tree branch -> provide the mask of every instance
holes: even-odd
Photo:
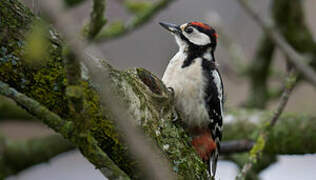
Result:
[[[122,107],[129,108],[122,102],[121,98],[112,92],[115,87],[109,76],[109,72],[107,69],[100,67],[97,61],[92,61],[83,57],[87,56],[83,52],[84,47],[87,47],[87,43],[78,40],[73,34],[70,29],[71,20],[70,17],[62,16],[61,5],[57,3],[52,3],[52,1],[46,1],[47,5],[43,6],[43,9],[51,20],[53,21],[55,26],[65,37],[68,41],[70,46],[73,50],[74,56],[77,61],[85,64],[88,70],[90,76],[93,81],[101,87],[98,88],[101,101],[106,107],[108,111],[112,114],[113,118],[118,126],[118,129],[127,136],[123,136],[132,153],[145,169],[143,172],[149,179],[175,179],[169,168],[168,161],[164,159],[164,157],[153,148],[153,144],[150,139],[146,139],[143,135],[131,121],[132,118],[129,113],[121,110]],[[155,162],[151,161],[151,158],[155,159]],[[64,27],[68,25],[68,29]],[[63,21],[59,20],[63,18]]]
[[[10,141],[7,139],[1,138],[3,142],[0,145],[0,160],[0,178],[3,178],[13,174],[15,174],[31,166],[35,165],[39,163],[45,162],[59,154],[71,150],[75,148],[68,141],[64,139],[59,135],[52,135],[50,136],[40,138],[36,138],[24,141]]]
[[[305,78],[307,80],[314,86],[316,86],[316,74],[314,70],[306,64],[310,62],[311,62],[311,58],[306,57],[302,55],[297,52],[289,45],[281,34],[277,31],[269,24],[262,19],[249,5],[246,0],[238,0],[238,1],[244,9],[255,21],[265,32],[269,37],[280,49],[288,58],[288,59],[295,67]],[[311,57],[314,58],[316,57]]]
[[[83,155],[87,157],[87,159],[97,167],[101,169],[104,168],[110,169],[112,173],[110,174],[103,174],[106,176],[112,175],[108,178],[113,179],[117,178],[130,179],[120,168],[118,168],[115,164],[101,149],[98,145],[97,141],[88,133],[81,133],[77,134],[74,128],[73,123],[69,121],[65,121],[58,116],[41,105],[36,101],[28,97],[12,88],[10,88],[7,84],[0,81],[0,94],[9,97],[22,107],[28,111],[28,112],[44,122],[47,125],[79,147]],[[100,170],[102,172],[108,172]]]
[[[87,38],[91,40],[95,38],[95,37],[101,30],[106,23],[107,21],[104,15],[106,7],[106,0],[93,0],[93,6],[92,10],[90,14],[90,21],[86,28],[88,28],[84,31],[88,31],[86,33]]]
[[[237,153],[244,152],[248,152],[253,147],[254,143],[253,141],[247,140],[234,140],[230,141],[225,141],[221,143],[221,146],[220,153],[224,155],[226,154]]]
[[[236,180],[244,180],[246,177],[247,173],[251,170],[252,166],[256,163],[261,156],[262,153],[268,140],[268,135],[272,130],[273,127],[279,118],[283,111],[288,101],[290,95],[297,82],[297,77],[296,73],[292,70],[293,71],[290,71],[285,83],[285,88],[281,98],[280,101],[279,105],[272,118],[260,133],[256,141],[256,144],[252,147],[248,161],[243,167],[240,173],[236,178]]]
[[[263,152],[265,154],[275,155],[280,154],[298,154],[316,153],[316,141],[313,141],[313,138],[316,138],[316,117],[299,114],[289,113],[284,112],[280,117],[279,121],[275,124],[272,131],[268,135],[269,143],[266,143]],[[266,111],[258,111],[242,109],[231,109],[226,112],[224,122],[227,121],[224,125],[225,132],[223,138],[223,142],[228,141],[244,139],[248,139],[251,141],[255,141],[259,134],[261,129],[267,124],[267,120],[271,120],[273,116],[273,113]]]
[[[84,57],[88,61],[99,64],[97,68],[87,73],[97,71],[101,68],[105,68],[108,72],[109,77],[102,73],[99,77],[101,82],[93,84],[91,80],[84,79],[81,83],[84,95],[87,97],[87,118],[91,124],[90,130],[97,141],[102,150],[107,153],[114,162],[132,178],[136,179],[141,177],[140,171],[137,167],[138,163],[133,156],[131,156],[125,144],[121,139],[127,134],[118,132],[114,125],[114,119],[108,108],[101,107],[101,99],[95,90],[107,85],[103,80],[104,78],[110,78],[115,87],[111,90],[123,99],[125,105],[119,108],[132,115],[133,124],[139,125],[147,136],[155,140],[155,144],[164,152],[163,156],[167,157],[172,166],[173,171],[177,173],[179,177],[186,177],[194,179],[207,178],[207,169],[205,164],[201,160],[190,145],[190,139],[182,128],[175,125],[171,121],[174,112],[169,97],[170,95],[167,89],[160,80],[149,72],[140,68],[127,71],[119,71],[113,68],[107,63],[96,58]],[[63,64],[64,59],[61,55],[62,41],[54,29],[49,28],[47,36],[51,43],[49,45],[49,58],[44,60],[48,62],[42,66],[35,68],[27,67],[24,61],[16,61],[17,64],[13,66],[11,61],[0,62],[4,64],[0,66],[0,80],[4,81],[25,94],[41,103],[64,119],[72,120],[69,114],[69,107],[64,104],[67,100],[65,91],[67,79],[64,73]],[[17,52],[16,57],[23,59],[23,53],[20,41],[23,41],[24,36],[29,28],[34,16],[21,4],[16,0],[0,2],[0,13],[6,13],[5,17],[1,15],[0,34],[5,32],[7,41],[1,41],[0,46],[9,50],[5,53],[10,55]],[[156,161],[155,157],[149,157],[153,162]],[[64,27],[69,28],[68,24]],[[18,27],[19,31],[15,31]]]
[[[263,154],[263,155],[260,161],[254,165],[254,167],[250,170],[245,178],[247,180],[260,180],[260,179],[258,175],[262,171],[277,161],[277,155]],[[243,153],[239,154],[234,154],[229,156],[225,156],[225,160],[228,160],[233,162],[240,168],[242,168],[245,163],[246,163],[248,159],[248,155],[246,153]]]
[[[99,66],[108,70],[108,77],[100,76],[102,80],[109,77],[114,86],[111,90],[121,97],[126,105],[120,108],[133,116],[133,123],[139,125],[149,138],[154,139],[155,143],[164,153],[172,165],[173,171],[177,173],[180,178],[207,179],[206,166],[195,153],[190,144],[190,139],[183,129],[171,121],[173,113],[168,91],[159,79],[146,70],[138,68],[125,71],[118,71],[105,62],[100,61],[95,58],[89,58],[90,61],[97,61]],[[49,29],[50,48],[49,57],[47,64],[36,69],[29,68],[22,60],[17,62],[0,60],[0,79],[16,89],[39,102],[67,121],[73,119],[69,115],[69,107],[64,105],[67,100],[65,91],[66,87],[64,83],[67,79],[63,69],[64,59],[61,55],[62,43],[60,37],[53,29]],[[110,156],[113,161],[133,179],[139,178],[139,171],[136,167],[137,161],[128,152],[126,146],[123,142],[121,137],[127,134],[118,133],[114,125],[113,116],[108,108],[103,108],[100,103],[100,98],[95,90],[106,85],[104,81],[94,84],[89,80],[81,80],[81,86],[88,105],[86,110],[87,118],[91,124],[90,130],[91,134],[97,141],[99,147]],[[316,146],[313,140],[316,131],[315,118],[288,115],[284,117],[274,128],[269,137],[269,143],[265,149],[264,153],[286,153],[297,154],[315,152]],[[29,24],[34,19],[27,9],[16,0],[0,1],[0,34],[6,33],[6,40],[0,41],[0,52],[3,46],[8,50],[5,56],[12,55],[23,59],[20,43],[23,39],[25,33],[29,28]],[[247,113],[246,119],[238,120],[225,125],[224,140],[248,139],[250,134],[256,133],[256,128],[261,127],[257,124],[250,124],[249,118],[253,115]],[[295,145],[287,143],[289,138],[294,139]],[[235,114],[227,114],[237,119],[242,118]],[[13,31],[18,27],[20,31]],[[245,110],[238,110],[239,113]],[[260,118],[265,115],[260,114]],[[2,16],[5,11],[6,15]],[[301,126],[297,126],[299,122]]]
[[[32,99],[31,99],[12,88],[7,84],[1,81],[0,82],[0,94],[4,96],[8,97],[15,101],[20,106],[31,114],[39,118],[47,125],[54,130],[59,133],[66,138],[70,137],[73,130],[73,125],[71,122],[65,121],[62,119],[57,115],[51,112],[46,108],[36,101]]]
[[[147,8],[140,13],[136,15],[129,22],[125,24],[118,22],[108,26],[100,32],[96,38],[97,41],[102,41],[111,39],[116,38],[131,32],[135,30],[151,20],[156,14],[165,8],[171,3],[175,1],[176,0],[160,0],[157,2],[155,2]]]

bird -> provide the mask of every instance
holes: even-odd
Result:
[[[170,32],[174,36],[179,48],[178,52],[174,56],[169,62],[162,78],[163,83],[173,91],[175,107],[180,117],[183,126],[188,130],[189,134],[192,138],[192,145],[202,160],[208,163],[210,175],[215,178],[218,156],[219,158],[220,142],[222,138],[223,120],[224,89],[221,75],[218,69],[214,54],[216,48],[218,35],[213,27],[205,23],[195,21],[179,25],[163,22],[159,22],[160,25]]]

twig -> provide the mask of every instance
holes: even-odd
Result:
[[[288,59],[295,67],[309,82],[313,84],[313,86],[316,86],[316,74],[314,70],[306,64],[311,61],[311,58],[306,57],[300,54],[293,49],[286,41],[283,36],[268,23],[263,20],[249,5],[246,0],[238,0],[238,1],[244,9],[255,21],[275,43],[286,56]]]
[[[261,172],[277,161],[277,155],[279,154],[263,154],[262,158],[261,159],[248,173],[246,179],[253,180],[257,180],[261,179],[259,177],[260,172]],[[239,168],[242,168],[245,163],[246,160],[247,162],[247,155],[243,154],[234,154],[232,155],[224,156],[223,159],[226,160],[231,161],[236,164]]]
[[[114,26],[112,30],[109,25],[109,27],[104,29],[96,36],[96,40],[101,42],[105,40],[116,38],[126,34],[134,30],[135,30],[151,20],[160,10],[162,10],[167,7],[170,3],[176,1],[174,0],[161,0],[157,2],[156,2],[141,13],[136,15],[129,22],[125,24],[121,24],[119,28],[115,27]]]
[[[170,170],[167,160],[163,159],[162,155],[152,148],[154,146],[152,142],[141,133],[130,120],[131,119],[130,114],[124,110],[122,111],[125,107],[120,98],[115,95],[112,91],[115,87],[109,77],[108,71],[94,59],[88,59],[82,50],[87,46],[86,42],[78,40],[71,30],[71,21],[70,17],[64,16],[62,14],[60,1],[50,1],[46,0],[43,6],[43,10],[52,21],[57,29],[62,33],[72,49],[77,60],[85,64],[93,81],[101,88],[96,89],[99,90],[102,103],[104,103],[108,111],[112,112],[114,121],[115,120],[119,130],[124,134],[123,138],[125,138],[130,151],[140,162],[144,172],[149,179],[174,179],[174,176]]]
[[[268,135],[271,130],[279,118],[283,111],[288,101],[289,97],[297,82],[297,75],[292,69],[289,73],[285,83],[285,88],[280,100],[280,102],[272,118],[268,123],[263,129],[259,135],[257,139],[256,144],[252,147],[248,161],[243,167],[239,175],[237,177],[236,175],[236,180],[244,180],[247,174],[251,169],[252,167],[257,161],[260,157],[264,149],[265,145],[268,140]]]
[[[107,168],[111,170],[112,174],[103,174],[111,179],[129,179],[129,177],[108,157],[98,145],[98,142],[88,133],[82,134],[78,134],[74,133],[74,128],[73,123],[69,121],[65,121],[56,114],[50,111],[36,101],[30,98],[10,87],[7,84],[0,81],[0,94],[9,97],[22,107],[28,111],[28,112],[44,122],[44,123],[69,140],[81,149],[81,151],[87,158],[90,162],[94,164],[97,168],[101,168],[101,173],[103,168]]]
[[[57,132],[60,132],[63,136],[67,138],[70,137],[71,133],[73,130],[73,125],[71,122],[65,121],[59,117],[59,116],[54,113],[53,113],[36,101],[28,97],[12,88],[7,84],[0,81],[0,94],[7,97],[11,98],[13,100],[19,105],[31,114],[37,117],[43,121],[44,123]]]
[[[90,21],[87,27],[87,36],[90,40],[94,38],[100,31],[105,24],[106,24],[107,20],[106,20],[104,15],[106,7],[106,0],[93,0],[93,6],[92,10],[90,14]]]

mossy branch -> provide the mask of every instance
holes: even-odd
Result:
[[[308,65],[309,62],[313,65],[315,57],[316,56],[308,57],[295,50],[287,41],[282,34],[281,34],[269,23],[268,23],[264,20],[251,8],[246,0],[238,0],[238,1],[243,8],[254,21],[263,29],[266,34],[279,48],[282,52],[286,56],[288,61],[296,68],[298,72],[300,72],[302,76],[314,86],[316,86],[316,73],[313,68]],[[286,4],[288,2],[284,1],[282,1]],[[312,45],[315,46],[314,42]],[[296,1],[294,2],[298,2],[300,1]]]
[[[105,28],[97,35],[95,39],[98,41],[103,41],[119,37],[128,33],[140,27],[151,20],[156,14],[165,8],[171,3],[176,0],[160,0],[157,2],[152,3],[154,4],[149,5],[139,13],[137,13],[130,21],[125,24],[122,22],[117,22],[110,24]]]
[[[61,153],[74,149],[74,146],[70,144],[67,140],[63,139],[60,135],[53,135],[49,136],[40,138],[36,138],[24,141],[10,141],[4,137],[0,138],[4,141],[0,145],[0,179],[1,179],[10,175],[15,174],[31,166],[41,163],[46,162],[50,159]]]
[[[106,0],[93,0],[93,5],[92,10],[90,14],[90,20],[89,24],[84,28],[87,28],[83,31],[87,31],[85,33],[88,39],[92,40],[101,30],[106,23],[107,21],[104,14],[105,14],[106,4]]]
[[[78,147],[83,155],[86,156],[89,161],[102,171],[105,177],[112,179],[130,179],[120,168],[116,166],[114,162],[109,158],[99,146],[98,143],[91,134],[90,132],[78,132],[77,129],[74,129],[74,123],[69,121],[65,121],[56,114],[50,111],[41,105],[36,101],[30,98],[10,87],[7,84],[0,81],[0,94],[8,97],[15,101],[19,105],[25,109],[31,114],[35,116],[40,120],[60,134]],[[112,173],[107,173],[110,171],[104,171],[101,169],[110,169]],[[7,152],[11,154],[11,151]]]
[[[273,129],[273,128],[277,121],[280,117],[287,103],[291,93],[297,82],[297,74],[292,70],[288,73],[288,77],[286,78],[285,87],[284,91],[280,100],[279,106],[277,108],[271,120],[267,121],[263,128],[259,134],[256,140],[256,144],[254,145],[250,151],[248,160],[246,164],[243,167],[240,173],[236,178],[236,180],[242,180],[246,179],[246,176],[253,166],[261,157],[266,145],[268,142],[269,133],[274,130]]]

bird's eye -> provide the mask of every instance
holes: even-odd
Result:
[[[193,32],[193,28],[189,27],[187,27],[186,29],[185,27],[185,32],[189,34]]]

